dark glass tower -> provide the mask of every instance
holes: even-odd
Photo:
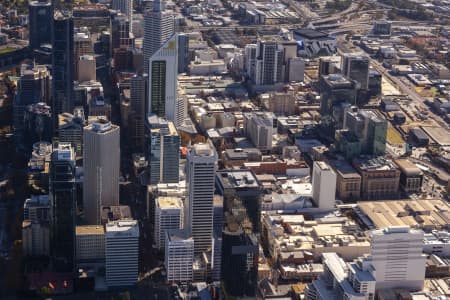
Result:
[[[57,127],[58,114],[65,112],[73,112],[73,107],[72,95],[73,89],[73,69],[74,63],[73,46],[73,37],[74,33],[73,20],[71,16],[65,15],[61,12],[57,11],[54,16],[52,30],[52,45],[53,49],[52,62],[52,107],[54,128]]]
[[[150,98],[151,111],[160,117],[165,117],[165,100],[166,94],[165,96],[166,84],[166,61],[160,60],[162,61],[152,61],[151,74],[151,100]]]
[[[51,41],[51,26],[53,11],[53,7],[51,3],[47,0],[40,0],[36,1],[29,1],[29,45],[32,50],[38,49],[41,44],[49,44]]]
[[[74,272],[75,242],[76,191],[75,180],[75,153],[70,144],[59,144],[58,147],[52,154],[50,169],[50,185],[51,207],[51,257],[54,270],[58,272]]]

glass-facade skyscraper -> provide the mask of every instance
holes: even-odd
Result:
[[[51,256],[54,270],[58,272],[72,272],[74,269],[75,245],[76,190],[75,181],[75,152],[71,145],[61,143],[53,152],[51,157],[50,172],[51,222]]]
[[[74,46],[73,40],[74,30],[73,20],[71,16],[63,14],[62,12],[58,11],[54,16],[52,30],[52,45],[53,49],[52,60],[52,107],[54,127],[57,128],[58,116],[60,113],[73,111],[73,101],[72,97],[73,89]]]

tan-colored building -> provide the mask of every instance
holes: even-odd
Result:
[[[77,262],[103,262],[105,258],[105,233],[103,225],[89,225],[85,226],[76,226],[76,256]]]
[[[296,111],[295,96],[293,92],[274,92],[276,93],[264,94],[261,95],[261,101],[264,106],[267,110],[278,114],[289,115],[294,115]]]
[[[394,199],[398,198],[399,183],[400,177],[400,171],[392,161],[383,157],[378,157],[374,158],[353,159],[353,165],[361,176],[361,197],[363,200]]]
[[[370,228],[384,228],[394,226],[408,226],[416,228],[420,228],[427,232],[431,232],[431,230],[444,230],[449,228],[450,220],[450,206],[444,200],[417,200],[407,199],[405,200],[377,201],[368,201],[358,202],[358,206],[361,216],[366,216],[360,219]]]
[[[336,188],[337,198],[344,201],[355,201],[360,199],[361,187],[361,177],[352,166],[343,160],[330,160],[330,166],[334,169],[337,176]]]
[[[398,159],[394,161],[399,168],[401,172],[400,177],[400,186],[405,192],[410,193],[417,193],[421,191],[421,189],[423,178],[423,172],[414,164],[410,161],[406,159]]]

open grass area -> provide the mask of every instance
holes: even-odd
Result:
[[[435,87],[431,87],[430,89],[426,89],[422,87],[416,87],[415,89],[416,91],[420,96],[429,98],[430,97],[435,97],[439,96],[439,92],[437,88]]]
[[[391,127],[390,126],[387,130],[387,140],[389,144],[399,144],[404,143],[404,140],[402,138],[402,137],[399,132],[395,129]]]

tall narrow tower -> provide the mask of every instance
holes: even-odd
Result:
[[[178,99],[177,86],[178,81],[177,80],[178,69],[177,65],[178,57],[178,41],[177,34],[175,34],[149,58],[149,93],[148,115],[153,114],[157,115],[159,117],[163,117],[170,121],[173,121],[177,127],[182,123],[183,119],[179,113],[180,106],[178,102],[183,100]]]
[[[144,36],[143,45],[144,63],[145,71],[148,72],[148,62],[151,56],[174,34],[175,30],[175,21],[173,13],[165,10],[165,4],[163,0],[156,0],[153,2],[153,6],[151,10],[147,10],[144,14]]]
[[[50,171],[50,188],[51,210],[51,256],[54,269],[59,272],[72,272],[74,269],[75,243],[75,228],[76,206],[75,171],[75,152],[70,144],[59,144],[57,149],[53,151],[51,158]]]
[[[72,16],[63,14],[61,11],[56,11],[54,15],[52,26],[52,107],[54,127],[55,129],[58,125],[58,116],[60,113],[73,111],[73,78],[74,56],[74,28]]]
[[[89,225],[100,224],[100,218],[101,206],[111,206],[119,204],[119,187],[120,165],[120,128],[108,121],[104,120],[100,120],[85,127],[83,133],[83,140],[84,144],[83,153],[84,178],[83,187],[83,197],[85,217]]]
[[[195,254],[199,254],[211,248],[212,244],[213,222],[213,208],[217,155],[215,149],[210,143],[205,144],[195,144],[188,153],[186,167],[186,175],[188,194],[185,205],[185,227],[194,238],[194,250]]]

